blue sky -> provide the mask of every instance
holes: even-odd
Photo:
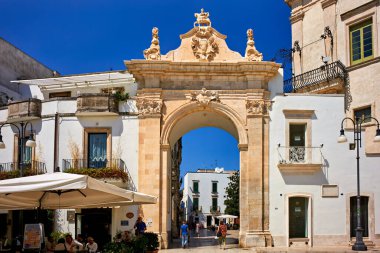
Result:
[[[149,47],[151,39],[151,29],[155,26],[159,28],[160,45],[162,54],[178,47],[180,43],[179,35],[185,33],[193,27],[194,13],[203,8],[209,12],[213,27],[227,36],[227,43],[231,49],[244,54],[246,43],[246,29],[253,28],[256,48],[264,54],[264,60],[271,60],[280,48],[291,48],[291,38],[289,18],[290,10],[282,0],[151,0],[147,1],[139,0],[55,0],[0,0],[0,36],[52,69],[64,75],[69,74],[125,69],[122,60],[143,58],[142,51]],[[236,169],[240,165],[236,140],[229,134],[221,130],[206,129],[193,130],[183,138],[184,150],[182,167],[186,170],[201,167],[212,167],[216,164],[227,169]]]

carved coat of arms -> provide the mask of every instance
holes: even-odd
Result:
[[[205,88],[202,88],[202,90],[198,92],[192,92],[191,95],[191,101],[196,101],[198,104],[203,105],[207,105],[212,101],[216,102],[220,102],[219,95],[217,91],[210,91]]]
[[[192,37],[191,47],[196,58],[202,61],[211,61],[215,56],[218,52],[219,47],[215,40],[215,38],[212,34],[211,22],[209,18],[209,14],[202,9],[200,13],[196,13],[195,16],[197,19],[193,26],[198,30],[193,38]]]

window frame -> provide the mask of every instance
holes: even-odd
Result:
[[[14,167],[17,169],[19,169],[20,157],[20,139],[19,134],[14,134],[14,150],[13,155],[14,153],[13,160],[13,161],[15,165]],[[31,156],[31,160],[29,161],[35,161],[36,157],[35,156],[36,151],[36,147],[24,147],[26,148],[30,148]],[[26,131],[24,141],[25,141],[24,146],[30,135],[30,131]],[[36,137],[35,140],[36,142]]]
[[[191,181],[193,182],[193,193],[194,193],[198,194],[199,192],[199,182],[200,181],[196,180]],[[197,185],[197,191],[195,188],[195,182]]]
[[[199,210],[199,197],[193,197],[193,201],[192,206],[193,210],[195,211]],[[195,205],[195,198],[197,201],[197,205]]]
[[[84,128],[84,132],[83,139],[84,137],[83,144],[83,159],[86,161],[88,161],[88,152],[89,138],[89,134],[94,133],[106,133],[107,135],[107,160],[110,161],[112,157],[112,129],[110,128]]]
[[[218,192],[218,181],[212,181],[212,187],[211,191],[213,194],[217,194]],[[216,184],[216,192],[214,189],[214,184]]]
[[[66,98],[71,97],[71,91],[63,91],[59,92],[53,92],[49,93],[49,99],[62,98]]]
[[[368,116],[372,116],[373,110],[372,106],[370,105],[366,105],[368,106],[356,107],[358,108],[353,108],[353,119],[356,120],[356,114],[357,112],[369,109],[370,111],[370,115]],[[369,117],[368,121],[364,121],[361,123],[365,124],[368,124],[372,122],[372,119],[370,118]]]
[[[211,204],[213,205],[211,205],[213,210],[216,211],[218,210],[218,197],[212,197],[212,201]],[[216,200],[216,207],[214,204],[214,200]]]
[[[351,65],[355,65],[369,60],[374,58],[374,31],[373,26],[374,28],[374,23],[372,17],[358,23],[351,25],[348,27],[349,37],[349,43],[350,59],[350,63]],[[364,57],[364,39],[363,32],[364,28],[369,27],[367,26],[371,26],[371,47],[372,53],[370,56]],[[357,31],[360,31],[360,58],[357,60],[353,60],[353,51],[352,34]]]

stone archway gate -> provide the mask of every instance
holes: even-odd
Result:
[[[166,248],[170,240],[171,204],[170,190],[171,176],[171,148],[180,137],[188,131],[202,126],[215,126],[226,130],[238,139],[240,156],[240,219],[241,223],[239,237],[241,247],[271,246],[271,237],[269,229],[269,120],[268,111],[271,107],[270,94],[268,87],[269,80],[278,74],[279,64],[262,61],[262,55],[255,49],[252,29],[247,30],[247,47],[245,57],[229,49],[225,41],[226,37],[211,27],[210,15],[202,10],[201,13],[195,14],[197,19],[190,31],[180,36],[181,46],[165,55],[160,55],[158,29],[153,27],[151,47],[144,51],[145,60],[135,60],[125,61],[128,70],[138,82],[137,105],[139,112],[139,147],[138,190],[150,194],[159,196],[159,200],[155,207],[151,205],[142,208],[145,219],[152,219],[152,226],[148,229],[161,234],[161,247]]]

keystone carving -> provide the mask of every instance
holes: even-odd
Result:
[[[155,100],[143,98],[139,98],[136,100],[136,104],[139,114],[143,115],[156,114],[161,114],[162,102],[161,100]]]
[[[159,39],[158,35],[159,29],[156,27],[155,26],[152,30],[152,39],[151,44],[149,48],[143,51],[145,59],[148,60],[159,60],[161,59],[160,50]]]
[[[249,114],[268,114],[269,110],[271,109],[272,103],[271,101],[257,100],[247,100],[246,107],[248,115]]]
[[[192,92],[190,101],[196,101],[198,104],[203,105],[207,105],[211,102],[220,102],[219,95],[217,91],[210,91],[205,88],[202,88],[202,90],[197,92]]]
[[[209,18],[209,13],[201,9],[201,13],[196,13],[195,16],[197,19],[193,26],[197,29],[197,31],[192,39],[191,43],[191,47],[196,58],[202,61],[211,61],[219,51],[219,47],[215,40],[215,37],[212,35],[211,22]]]
[[[248,29],[247,32],[247,45],[245,53],[245,58],[249,60],[247,61],[262,61],[263,59],[263,54],[256,50],[255,43],[253,37],[253,31],[252,29]]]

